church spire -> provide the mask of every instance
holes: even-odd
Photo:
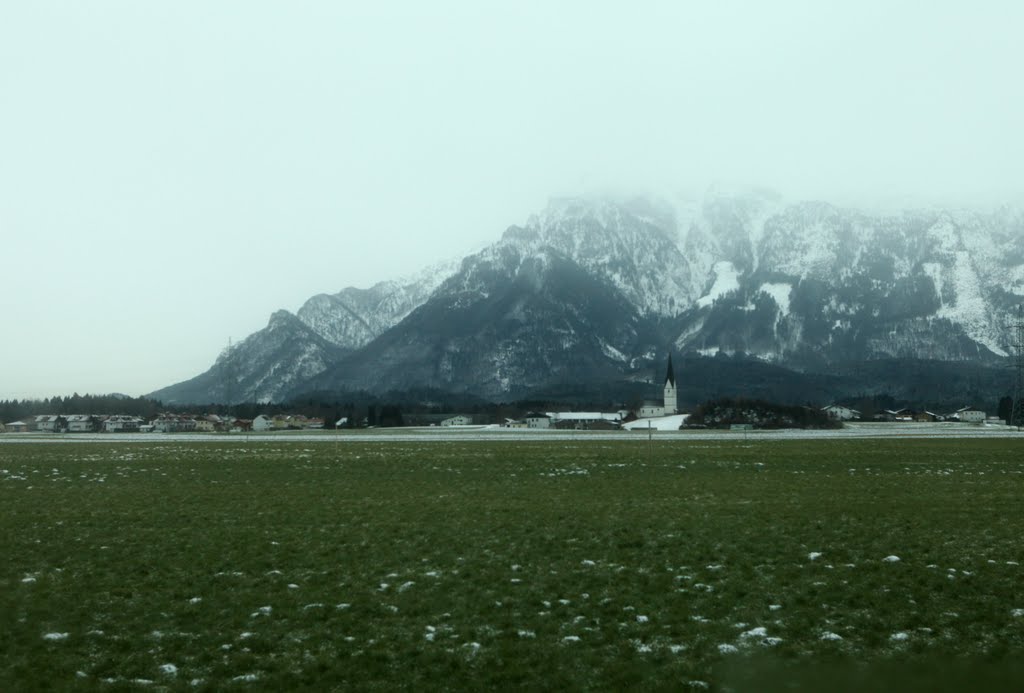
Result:
[[[664,388],[664,393],[663,408],[666,415],[676,414],[678,412],[677,389],[675,375],[672,363],[671,351],[670,350]]]
[[[665,380],[665,384],[670,384],[674,387],[676,384],[675,376],[674,372],[671,353],[669,353],[667,371]]]

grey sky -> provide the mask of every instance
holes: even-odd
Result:
[[[964,204],[1020,198],[1022,185],[1024,102],[1018,85],[1024,58],[1024,5],[1016,2],[440,2],[50,2],[37,0],[0,4],[0,279],[4,300],[0,354],[0,398],[115,391],[140,394],[202,372],[232,337],[237,341],[263,326],[275,308],[297,309],[308,296],[401,275],[480,246],[544,205],[549,196],[584,193],[697,190],[720,179],[768,185],[791,197],[820,197],[845,202],[904,199]]]

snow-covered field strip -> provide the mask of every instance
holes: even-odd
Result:
[[[335,689],[368,688],[633,688],[766,690],[775,663],[789,673],[826,660],[864,677],[865,666],[915,664],[942,684],[944,662],[983,659],[986,667],[970,681],[976,689],[1020,690],[1009,664],[1024,656],[1024,518],[1019,511],[1024,468],[1019,441],[1007,439],[781,439],[769,446],[692,434],[688,445],[656,436],[651,444],[617,443],[622,434],[591,440],[552,438],[418,441],[361,439],[338,445],[274,435],[253,446],[237,436],[225,441],[147,439],[147,444],[0,445],[0,690],[184,688]],[[861,690],[885,687],[868,678]]]
[[[620,440],[647,441],[651,435],[658,440],[689,441],[714,440],[800,440],[890,438],[1016,438],[1024,440],[1024,432],[1008,426],[947,423],[851,423],[839,430],[802,430],[798,429],[738,431],[722,430],[654,430],[652,434],[645,427],[628,431],[592,431],[513,429],[495,426],[433,427],[410,427],[390,429],[370,429],[353,432],[345,431],[262,433],[204,434],[189,433],[177,434],[146,433],[142,434],[0,434],[0,445],[14,443],[106,443],[175,442],[252,443],[289,441],[322,443],[405,442],[447,441],[452,442],[487,441],[597,441]]]

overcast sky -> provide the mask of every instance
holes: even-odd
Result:
[[[904,199],[964,204],[1021,198],[1024,103],[1022,92],[1024,2],[684,2],[330,2],[34,1],[0,3],[0,398],[115,392],[142,394],[203,372],[226,344],[262,328],[275,309],[295,310],[310,296],[402,275],[480,247],[542,207],[551,195],[697,190],[716,180],[767,185],[791,198],[818,197],[842,202]]]

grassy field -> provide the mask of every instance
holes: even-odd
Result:
[[[0,685],[1,690],[269,689],[569,689],[762,690],[793,685],[805,690],[1020,688],[1024,671],[1016,662],[1024,653],[1024,452],[1019,441],[975,440],[733,442],[609,442],[259,443],[28,444],[0,446]]]

